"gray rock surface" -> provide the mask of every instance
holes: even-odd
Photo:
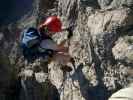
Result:
[[[133,52],[132,48],[133,42],[132,38],[133,28],[133,21],[132,0],[74,0],[59,0],[53,1],[45,0],[35,0],[35,8],[31,16],[25,16],[20,20],[14,24],[11,24],[7,27],[0,27],[0,45],[1,43],[0,52],[0,62],[1,68],[0,75],[6,77],[0,77],[0,83],[2,84],[0,88],[0,100],[11,100],[6,98],[12,94],[4,91],[10,90],[14,90],[14,84],[16,84],[16,78],[19,74],[23,78],[23,82],[17,83],[24,87],[20,89],[19,100],[26,100],[27,97],[30,100],[48,100],[66,100],[107,100],[113,92],[121,88],[126,86],[133,81],[133,55],[132,57]],[[48,15],[58,15],[61,19],[63,23],[63,27],[68,27],[74,24],[73,32],[74,36],[70,40],[69,52],[75,60],[75,66],[73,66],[73,70],[71,73],[67,73],[63,72],[60,68],[60,64],[56,62],[52,62],[48,65],[44,63],[42,59],[38,59],[32,64],[28,65],[24,60],[18,47],[18,43],[17,32],[21,29],[25,28],[29,26],[35,26],[43,21]],[[55,35],[54,39],[59,42],[66,39],[67,32],[63,34]]]
[[[125,7],[132,7],[133,5],[133,1],[131,0],[98,0],[99,4],[101,7],[103,9],[107,7],[108,9],[108,7],[111,8],[116,9],[114,8]]]
[[[110,100],[132,100],[133,98],[132,93],[133,95],[133,84],[129,84],[131,85],[125,88],[121,89],[112,95],[109,99]]]

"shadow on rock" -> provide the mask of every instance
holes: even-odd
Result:
[[[46,82],[41,83],[37,82],[33,77],[31,77],[29,78],[25,80],[24,80],[20,78],[14,83],[14,87],[11,88],[14,89],[14,94],[13,94],[15,98],[12,100],[60,100],[60,98],[57,88],[48,80],[44,81]]]
[[[86,78],[83,72],[82,73],[83,64],[80,64],[77,68],[76,70],[75,68],[75,73],[71,75],[72,80],[75,81],[73,80],[78,80],[80,87],[81,88],[77,87],[75,88],[79,88],[81,93],[85,100],[107,100],[108,94],[110,92],[108,92],[106,87],[102,84],[98,84],[97,86],[91,86],[91,85],[88,79],[86,79]]]

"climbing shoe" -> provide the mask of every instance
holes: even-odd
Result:
[[[61,71],[62,70],[66,72],[71,72],[72,70],[72,68],[70,66],[66,65],[65,65],[61,67]]]

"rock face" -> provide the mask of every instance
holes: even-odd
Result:
[[[115,8],[113,9],[120,7],[124,7],[124,6],[128,7],[132,7],[133,3],[133,1],[131,0],[98,0],[100,7],[103,8],[109,7],[110,8]]]
[[[0,78],[1,85],[0,90],[0,100],[10,100],[5,98],[11,93],[4,92],[9,88],[12,89],[16,83],[15,79],[17,78],[18,73],[22,75],[23,81],[17,84],[21,85],[19,97],[20,100],[34,100],[52,100],[108,100],[109,96],[115,91],[127,86],[128,84],[133,82],[133,44],[133,40],[132,36],[133,30],[133,13],[132,9],[133,1],[131,0],[66,0],[55,0],[57,1],[49,0],[35,0],[35,8],[33,12],[30,17],[25,17],[19,21],[15,24],[9,25],[6,29],[1,27],[0,40],[1,48],[0,59],[1,69],[0,74],[6,77],[4,78]],[[61,65],[56,62],[51,62],[47,68],[46,64],[42,62],[44,61],[39,59],[32,64],[27,66],[23,59],[20,55],[21,55],[20,50],[16,49],[18,45],[17,44],[17,35],[14,36],[13,32],[17,33],[19,30],[24,28],[28,26],[35,26],[39,23],[43,21],[48,15],[58,15],[61,19],[63,23],[63,27],[68,27],[73,25],[73,32],[74,36],[70,39],[69,52],[75,60],[75,64],[71,73],[62,72],[62,71],[59,67]],[[58,35],[54,37],[57,42],[59,42],[67,38],[65,31],[64,34]],[[5,86],[6,82],[10,83]],[[7,63],[6,61],[2,59],[6,59]],[[10,34],[7,36],[6,34]]]
[[[133,90],[133,85],[132,84],[126,88],[121,89],[111,96],[109,100],[129,100],[133,99],[132,95],[133,93],[132,88]]]
[[[130,8],[126,7],[122,7],[119,2],[124,3],[128,5],[128,3],[123,1],[115,1],[108,0],[102,1],[98,1],[100,6],[105,5],[106,2],[106,6],[109,5],[114,2],[120,4],[120,5],[116,5],[117,9],[112,7],[114,9],[107,10],[101,9],[97,10],[92,6],[94,5],[89,6],[84,4],[83,1],[76,0],[70,1],[69,0],[66,2],[62,0],[60,0],[59,3],[59,14],[61,17],[65,26],[72,24],[76,24],[76,26],[73,31],[74,35],[72,41],[71,39],[70,51],[71,55],[75,58],[76,62],[75,69],[72,73],[66,73],[64,79],[54,70],[53,72],[51,69],[51,78],[53,82],[57,87],[61,88],[61,84],[63,84],[63,88],[61,93],[61,100],[97,100],[107,100],[108,96],[114,91],[120,88],[125,86],[129,83],[132,82],[132,75],[131,75],[129,70],[132,69],[132,61],[131,59],[129,60],[130,57],[124,57],[123,61],[121,57],[117,58],[116,56],[116,52],[118,51],[121,55],[124,51],[120,51],[116,50],[117,46],[120,50],[124,50],[118,47],[119,43],[119,38],[128,36],[130,38],[132,37],[127,35],[131,34],[130,33],[132,25],[133,20],[132,19],[132,11]],[[125,49],[132,46],[132,43],[127,44],[129,43],[126,42],[127,47],[125,47]],[[129,52],[125,52],[130,54],[125,54],[122,56],[131,55],[131,53],[129,49]],[[89,0],[87,1],[88,0],[84,1],[84,2],[89,3]],[[55,79],[60,79],[60,81],[56,81]],[[126,39],[123,39],[123,41],[127,41]],[[104,6],[103,8],[109,8]],[[75,43],[78,41],[78,44]],[[131,1],[130,4],[132,3]],[[57,78],[54,77],[56,76]]]

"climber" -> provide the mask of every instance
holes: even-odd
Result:
[[[26,58],[28,62],[32,62],[39,57],[41,57],[45,60],[49,62],[52,60],[58,61],[62,66],[61,69],[69,72],[73,69],[71,67],[66,64],[69,62],[74,62],[73,58],[68,54],[68,47],[65,47],[64,45],[68,39],[72,36],[72,30],[69,28],[62,29],[62,24],[60,20],[57,16],[50,16],[36,29],[36,28],[31,27],[26,30],[21,37],[21,46],[25,60]],[[53,42],[52,36],[56,33],[61,32],[63,31],[67,31],[69,32],[68,37],[69,38],[63,41],[59,44],[57,44],[54,40]]]

